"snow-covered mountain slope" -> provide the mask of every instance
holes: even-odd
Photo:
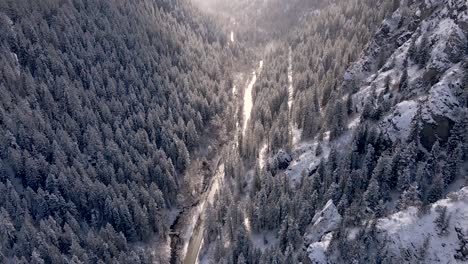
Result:
[[[468,115],[468,3],[463,0],[427,0],[427,1],[402,1],[402,6],[390,17],[384,20],[380,27],[357,61],[353,63],[343,76],[343,81],[337,92],[337,100],[346,101],[348,94],[352,99],[352,114],[347,124],[347,132],[332,141],[328,141],[328,131],[322,133],[323,140],[317,138],[313,141],[299,144],[292,152],[294,158],[286,173],[297,180],[303,171],[310,173],[327,155],[315,155],[315,146],[320,143],[327,150],[332,146],[343,148],[349,144],[353,130],[365,121],[371,120],[367,125],[374,127],[394,142],[403,141],[408,137],[416,115],[420,116],[420,124],[421,143],[429,150],[436,140],[446,141],[455,122]]]
[[[326,132],[311,142],[303,143],[293,150],[293,159],[286,173],[293,179],[299,178],[304,170],[310,175],[314,175],[314,170],[322,160],[327,160],[330,147],[343,150],[350,147],[351,138],[356,129],[365,126],[383,134],[390,145],[397,145],[401,142],[407,142],[408,137],[412,135],[415,123],[419,124],[418,136],[425,153],[429,152],[436,141],[447,142],[454,124],[468,116],[468,3],[464,0],[428,0],[424,1],[402,1],[401,7],[390,17],[385,20],[358,60],[345,73],[342,84],[338,87],[336,98],[345,101],[349,94],[352,99],[352,113],[345,124],[349,128],[337,138],[329,141]],[[398,189],[394,189],[392,201],[386,205],[391,215],[367,222],[355,223],[344,228],[350,232],[349,240],[359,237],[368,230],[360,225],[377,221],[378,238],[387,252],[386,257],[393,258],[390,263],[463,263],[468,255],[468,187],[459,190],[459,184],[455,192],[446,198],[429,205],[429,211],[424,214],[414,207],[399,212],[389,204],[395,202],[401,194]],[[330,229],[315,239],[307,239],[311,232],[304,234],[304,239],[310,259],[315,263],[328,263],[340,246],[329,246],[337,230]],[[440,227],[436,222],[443,207],[447,207],[446,214],[450,218],[442,235],[438,234]],[[316,148],[319,144],[326,149],[326,154],[316,155]]]
[[[404,263],[415,263],[419,261],[423,263],[466,263],[468,259],[468,186],[456,192],[452,193],[445,199],[443,199],[431,205],[429,211],[425,214],[419,212],[417,208],[413,207],[378,220],[377,227],[382,233],[380,237],[388,240],[388,250],[394,255],[400,257]],[[442,211],[446,207],[446,225],[438,221]],[[441,230],[439,225],[443,226],[444,230]]]
[[[462,0],[437,0],[432,1],[417,1],[407,6],[402,6],[389,18],[385,20],[359,60],[344,75],[343,91],[354,90],[353,99],[354,106],[358,113],[363,113],[374,107],[382,117],[379,122],[379,128],[393,140],[402,139],[408,136],[411,121],[420,109],[423,125],[424,143],[429,146],[438,138],[447,139],[448,131],[454,122],[466,114],[466,86],[468,63],[468,44],[467,40],[468,26],[468,11],[467,2]],[[356,86],[360,88],[355,92]]]

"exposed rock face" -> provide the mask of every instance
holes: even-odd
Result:
[[[332,231],[336,230],[341,222],[342,218],[332,200],[329,200],[321,211],[317,212],[314,216],[311,223],[306,232],[305,239],[310,243],[320,241],[324,235]]]
[[[400,7],[392,16],[384,21],[373,39],[368,45],[360,59],[350,67],[342,84],[346,90],[356,86],[360,87],[353,95],[353,103],[358,112],[362,112],[367,101],[372,100],[374,94],[383,100],[372,104],[386,104],[382,108],[383,116],[378,125],[380,130],[392,140],[401,140],[407,137],[411,128],[412,121],[419,111],[421,124],[420,135],[422,144],[429,149],[436,140],[445,141],[454,123],[466,115],[464,94],[468,84],[466,73],[468,66],[468,7],[465,0],[430,0],[426,1],[409,1],[409,6]]]
[[[276,157],[277,165],[278,163],[278,168],[282,170],[287,168],[289,165],[292,159],[291,155],[286,152],[282,150],[281,150],[277,153]]]
[[[290,154],[283,150],[279,150],[277,154],[272,157],[268,160],[268,169],[271,171],[283,170],[287,168],[291,162],[292,158]]]
[[[454,125],[463,121],[468,114],[468,5],[466,0],[426,0],[424,1],[406,1],[408,6],[403,5],[390,17],[385,20],[358,60],[345,73],[341,89],[352,96],[352,107],[360,116],[360,122],[364,121],[395,143],[407,140],[411,136],[418,135],[421,144],[428,151],[436,141],[446,142]],[[401,260],[406,263],[460,263],[468,259],[468,186],[430,206],[430,212],[422,216],[416,207],[411,207],[376,221],[380,242],[387,242],[386,252],[394,261]],[[328,248],[333,233],[339,226],[341,217],[330,200],[325,207],[316,214],[305,235],[309,256],[314,263],[333,263],[334,249]],[[434,221],[437,217],[436,206],[447,206],[447,214],[451,215],[447,236],[439,236]],[[381,114],[370,123],[363,114],[369,104]]]
[[[326,252],[331,241],[333,236],[333,231],[337,229],[341,222],[342,218],[334,204],[332,200],[329,200],[321,211],[317,212],[314,216],[312,220],[311,224],[307,229],[305,237],[305,241],[309,244],[307,251],[310,259],[313,263],[324,264],[328,263]]]
[[[455,231],[457,232],[457,237],[459,241],[460,248],[456,250],[456,253],[454,257],[457,260],[464,261],[468,261],[468,232],[463,230],[463,228],[459,227],[455,227]]]

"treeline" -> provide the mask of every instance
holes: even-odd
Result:
[[[44,1],[6,0],[0,2],[0,249],[0,263],[152,263],[150,251],[134,246],[134,242],[165,238],[167,229],[164,209],[176,205],[184,170],[190,163],[190,155],[198,146],[199,138],[217,116],[222,115],[228,89],[225,59],[229,52],[225,47],[226,39],[210,21],[198,15],[188,3],[156,0],[123,1],[53,0]]]

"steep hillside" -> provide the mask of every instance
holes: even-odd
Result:
[[[344,218],[342,225],[331,233],[311,243],[308,250],[311,258],[319,263],[358,261],[373,261],[415,263],[463,262],[467,256],[465,247],[468,221],[464,209],[468,204],[463,190],[450,196],[452,200],[440,200],[447,192],[467,185],[468,101],[468,7],[465,1],[427,1],[423,3],[417,1],[404,4],[390,17],[384,21],[358,61],[344,74],[344,80],[333,100],[347,100],[346,128],[329,127],[341,131],[336,138],[326,142],[317,142],[334,150],[340,148],[335,155],[349,160],[350,164],[362,164],[357,172],[352,170],[350,176],[343,175],[342,168],[335,172],[355,182],[343,184],[340,178],[337,186],[330,185],[334,193],[341,197],[334,200]],[[312,156],[308,161],[302,161],[297,164],[309,163],[308,173],[316,176],[317,165]],[[328,156],[327,167],[336,158]],[[376,222],[376,217],[393,214]],[[292,172],[298,171],[293,166],[299,166],[293,161]],[[352,207],[344,210],[343,205]]]
[[[468,21],[466,4],[461,1],[454,1],[442,2],[435,1],[426,3],[415,3],[407,7],[402,8],[383,23],[376,36],[365,51],[363,56],[345,75],[344,87],[352,90],[360,85],[359,91],[351,91],[354,106],[358,113],[376,112],[372,118],[380,121],[379,126],[382,131],[390,136],[392,140],[408,138],[410,130],[410,124],[416,115],[420,115],[421,142],[425,148],[430,148],[436,140],[447,141],[454,123],[458,121],[466,114],[465,110],[467,102],[466,78],[467,60],[467,41]],[[378,97],[378,101],[370,102]]]
[[[0,239],[0,263],[143,263],[166,262],[163,255],[151,254],[153,245],[164,245],[168,229],[165,212],[178,204],[181,190],[185,190],[183,174],[193,159],[191,155],[204,146],[200,144],[207,130],[213,129],[214,120],[223,115],[228,87],[226,37],[220,34],[216,26],[203,18],[185,1],[140,0],[131,2],[122,0],[102,1],[78,0],[52,1],[0,0]]]
[[[267,162],[261,161],[246,173],[227,174],[226,179],[234,179],[220,194],[221,199],[214,203],[213,219],[223,224],[209,229],[206,235],[207,249],[205,261],[216,261],[228,256],[227,264],[242,261],[249,263],[383,263],[408,262],[435,263],[440,260],[464,261],[466,249],[466,212],[457,209],[467,206],[465,197],[452,201],[457,205],[437,210],[437,205],[448,203],[443,199],[450,191],[457,191],[467,185],[468,137],[468,8],[465,0],[441,0],[437,1],[361,1],[329,7],[313,13],[310,18],[317,23],[294,33],[290,43],[277,43],[266,52],[264,68],[253,91],[255,95],[253,111],[240,153],[248,167],[264,156]],[[425,239],[406,239],[407,225],[420,225],[430,228],[444,226],[446,251],[434,239],[424,244]],[[295,144],[298,131],[302,132],[302,141]],[[379,11],[371,12],[358,6],[367,6]],[[330,10],[340,10],[335,20]],[[291,78],[294,97],[289,96]],[[427,224],[434,219],[443,224]],[[268,147],[266,154],[262,145],[265,141]],[[229,207],[233,202],[239,206]],[[362,47],[362,51],[352,49]]]

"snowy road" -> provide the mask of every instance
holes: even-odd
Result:
[[[289,47],[288,56],[288,100],[289,130],[291,134],[292,142],[291,142],[293,147],[297,145],[300,140],[301,136],[301,132],[297,127],[292,118],[292,109],[294,97],[293,76],[293,68],[292,49],[293,48]]]
[[[212,203],[215,195],[219,188],[223,180],[224,174],[224,165],[219,158],[218,165],[213,178],[210,186],[207,192],[205,192],[201,200],[202,200],[197,211],[198,211],[198,216],[194,215],[197,220],[189,242],[183,264],[193,264],[198,263],[198,258],[203,241],[204,229],[204,223],[206,206],[206,202]]]
[[[257,79],[257,75],[260,74],[261,71],[263,67],[263,60],[259,61],[259,66],[257,70],[252,73],[252,78],[244,92],[244,96],[243,115],[243,134],[244,136],[247,126],[248,120],[249,120],[253,105],[252,92],[253,87],[255,84]]]

